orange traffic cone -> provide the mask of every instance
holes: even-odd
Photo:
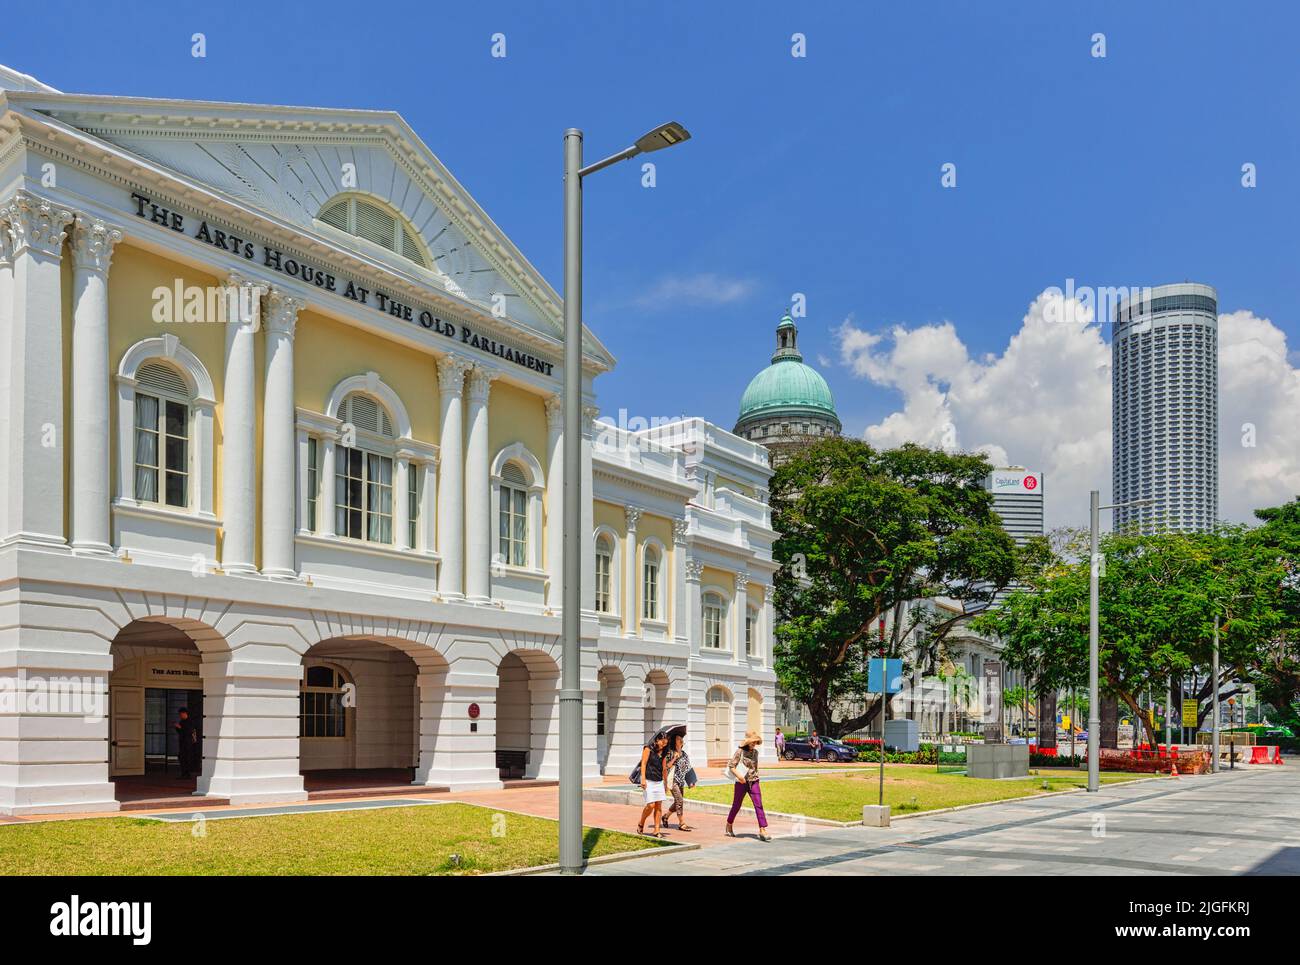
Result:
[[[1180,777],[1177,766],[1176,761],[1171,765],[1171,771],[1170,776],[1175,779],[1179,779]]]

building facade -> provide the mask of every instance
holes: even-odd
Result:
[[[184,703],[201,722],[202,770],[195,793],[240,802],[303,800],[305,772],[404,769],[416,784],[457,789],[495,787],[516,766],[528,779],[557,777],[563,446],[580,444],[589,515],[583,598],[584,777],[627,770],[649,729],[685,719],[696,760],[712,757],[752,725],[768,731],[773,711],[767,451],[699,419],[637,435],[609,433],[595,419],[595,379],[615,362],[591,332],[583,340],[584,436],[565,441],[561,422],[562,324],[560,298],[397,114],[64,94],[0,69],[0,669],[0,813],[113,809],[119,782],[168,760],[172,715]]]
[[[986,487],[993,495],[993,508],[1001,520],[1003,527],[1019,546],[1023,546],[1031,537],[1044,535],[1044,481],[1042,473],[1031,471],[1021,466],[995,467],[986,480]]]
[[[1115,509],[1115,529],[1202,531],[1212,528],[1218,521],[1217,291],[1206,284],[1182,283],[1160,286],[1120,302],[1116,310],[1112,349],[1113,411],[1113,494],[1116,504],[1154,498],[1156,505]]]

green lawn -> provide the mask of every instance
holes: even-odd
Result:
[[[189,822],[173,824],[137,818],[74,820],[0,826],[0,875],[406,875],[475,874],[547,864],[559,860],[555,821],[460,804],[437,805],[210,820],[199,826]],[[661,846],[654,840],[589,827],[584,835],[584,851],[589,857]]]
[[[1014,780],[980,780],[954,774],[940,774],[931,766],[885,765],[884,800],[897,814],[999,800],[1086,786],[1086,772],[1043,768],[1030,778]],[[878,767],[851,773],[804,779],[763,781],[762,792],[765,809],[839,821],[857,821],[861,819],[863,805],[878,803]],[[733,790],[730,785],[700,786],[688,792],[688,797],[696,800],[731,803]],[[1147,776],[1104,772],[1100,776],[1103,783],[1117,783]]]

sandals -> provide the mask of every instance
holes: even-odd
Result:
[[[679,831],[687,832],[691,832],[695,829],[693,827],[684,825],[685,824],[679,824]]]
[[[737,837],[731,825],[727,825],[725,829],[725,835],[731,837]]]

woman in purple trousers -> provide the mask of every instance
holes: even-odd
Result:
[[[770,842],[771,838],[767,831],[767,822],[762,803],[758,769],[758,747],[761,743],[761,737],[756,731],[748,731],[744,739],[731,758],[727,767],[727,773],[734,778],[733,803],[727,818],[726,831],[727,836],[735,837],[733,823],[747,794],[752,801],[759,826],[759,839]]]

